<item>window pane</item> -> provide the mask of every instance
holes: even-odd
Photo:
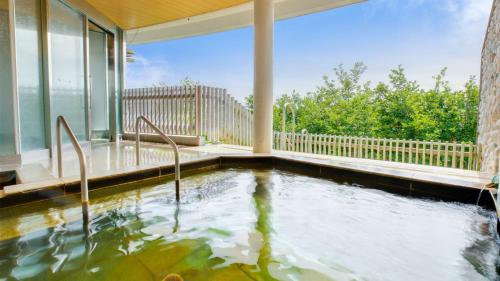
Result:
[[[21,147],[22,151],[26,151],[45,148],[44,106],[43,91],[41,39],[40,0],[16,0],[16,44],[17,60],[18,86],[21,134]]]
[[[9,25],[9,17],[8,0],[0,0],[0,79],[0,155],[10,155],[15,154],[13,118],[13,106],[11,60],[10,38]]]
[[[77,137],[82,140],[86,137],[84,77],[84,54],[83,50],[84,42],[83,36],[84,24],[82,16],[57,0],[50,0],[50,16],[49,21],[51,56],[51,65],[52,69],[51,84],[52,114],[54,123],[58,115],[63,115],[66,119]]]
[[[107,67],[106,54],[106,36],[103,32],[89,31],[89,52],[91,85],[92,89],[91,94],[92,131],[100,132],[101,133],[108,130],[108,102],[106,76]]]

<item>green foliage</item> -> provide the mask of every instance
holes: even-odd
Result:
[[[245,101],[244,101],[246,106],[250,111],[251,112],[253,113],[254,103],[253,95],[252,95],[245,97]]]
[[[126,52],[126,59],[127,63],[134,63],[136,61],[135,56],[135,51],[131,49],[127,49]]]
[[[199,81],[195,81],[190,78],[191,77],[186,76],[184,79],[180,80],[180,85],[188,87],[199,86],[200,84],[200,82]]]
[[[302,96],[295,92],[278,97],[274,106],[274,130],[281,131],[282,110],[284,103],[290,102],[296,105],[296,132],[306,128],[309,133],[407,139],[452,141],[463,142],[475,142],[478,111],[478,101],[479,89],[474,77],[469,78],[463,89],[456,91],[452,90],[445,78],[447,68],[434,77],[435,87],[430,90],[423,90],[416,81],[408,80],[403,67],[399,66],[389,72],[389,83],[378,83],[374,88],[369,83],[361,84],[361,78],[367,67],[362,63],[356,63],[351,70],[345,70],[342,65],[334,69],[336,79],[324,78],[324,84],[312,92]],[[291,131],[291,111],[287,111],[287,131]],[[247,97],[247,105],[253,105],[253,98]]]

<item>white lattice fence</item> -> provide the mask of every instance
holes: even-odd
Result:
[[[415,164],[474,170],[479,170],[480,166],[480,160],[481,146],[470,143],[457,143],[426,141],[376,138],[345,136],[291,133],[286,133],[274,132],[274,148],[279,150],[348,157],[370,159]],[[285,138],[284,142],[280,141]]]
[[[182,135],[205,136],[208,142],[221,142],[240,145],[252,146],[252,138],[253,118],[251,112],[228,94],[225,89],[202,86],[176,86],[172,87],[142,88],[138,89],[127,89],[122,96],[123,120],[123,128],[126,133],[135,132],[135,121],[138,116],[144,116],[150,120],[164,132],[173,135]],[[151,129],[145,126],[138,129],[143,133],[152,133]]]

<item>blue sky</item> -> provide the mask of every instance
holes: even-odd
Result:
[[[348,68],[358,61],[364,62],[369,68],[362,79],[375,83],[379,81],[386,82],[389,70],[400,64],[406,69],[409,78],[417,81],[425,88],[433,87],[433,77],[444,67],[448,67],[447,77],[453,88],[461,88],[470,75],[480,76],[480,56],[492,0],[369,0],[368,2],[305,16],[276,22],[275,33],[274,97],[296,90],[302,94],[315,90],[317,86],[323,83],[322,76],[327,75],[333,78],[333,68],[340,64]],[[127,64],[127,88],[146,87],[155,84],[177,85],[185,76],[206,85],[227,88],[229,93],[239,99],[251,94],[253,89],[253,28],[247,28],[178,40],[130,46],[136,53],[137,62]]]

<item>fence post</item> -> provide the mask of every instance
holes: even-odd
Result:
[[[436,166],[440,167],[441,165],[441,152],[442,154],[441,150],[442,146],[441,142],[438,142],[437,157],[436,162],[437,160],[436,165]]]
[[[464,161],[465,153],[464,149],[465,151],[465,146],[463,142],[460,145],[460,161],[459,168],[462,169],[464,168]]]
[[[427,142],[423,142],[422,149],[422,164],[425,165],[426,165],[426,150]]]
[[[399,145],[399,153],[400,151],[398,158],[398,162],[405,163],[405,152],[406,144],[404,140],[402,140],[398,139]]]
[[[197,137],[201,136],[202,116],[202,112],[201,93],[201,87],[199,84],[195,89],[195,132]]]
[[[468,167],[467,168],[468,170],[472,170],[472,166],[473,152],[473,147],[472,143],[469,143],[469,147],[468,145],[469,150],[468,157],[469,155],[467,163]]]
[[[475,157],[476,161],[475,166],[475,170],[480,171],[481,167],[481,163],[482,159],[481,160],[482,150],[482,145],[478,143],[476,146],[476,155]],[[500,195],[500,192],[499,193]]]
[[[452,167],[450,168],[456,168],[456,164],[457,152],[457,146],[455,140],[453,143],[452,160]]]
[[[448,167],[449,165],[449,146],[447,142],[445,145],[445,151],[444,162],[443,160],[444,164],[444,167]]]
[[[398,162],[399,162],[399,150],[400,144],[399,139],[396,139],[395,142],[396,147],[395,156],[395,161]]]

